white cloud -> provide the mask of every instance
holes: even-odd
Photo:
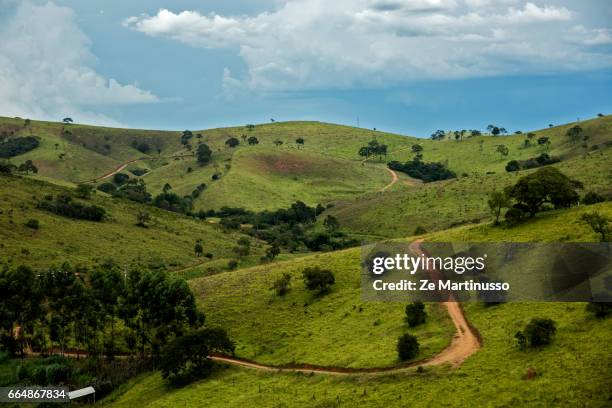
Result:
[[[0,27],[0,56],[0,115],[16,116],[58,120],[65,116],[71,116],[77,121],[108,124],[117,124],[113,119],[88,111],[94,106],[157,102],[158,98],[150,92],[141,89],[135,84],[122,85],[115,80],[105,78],[92,68],[97,60],[90,50],[90,41],[77,25],[74,13],[69,8],[56,6],[52,1],[40,6],[26,1],[18,3],[17,8],[12,8],[13,14],[4,18],[5,24]]]
[[[576,13],[562,6],[517,0],[360,0],[288,0],[279,4],[278,9],[251,16],[226,16],[189,11],[175,12],[163,9],[153,16],[145,14],[125,19],[125,26],[152,36],[170,38],[195,47],[233,49],[246,63],[248,74],[239,80],[252,90],[280,90],[367,86],[386,86],[421,79],[440,79],[511,74],[592,69],[612,66],[612,56],[591,50],[590,46],[607,42],[610,33],[608,29],[589,29],[590,42],[583,33],[580,42],[570,29],[576,22]],[[237,79],[230,76],[233,88]]]

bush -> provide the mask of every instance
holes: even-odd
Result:
[[[19,137],[7,140],[7,141],[0,143],[0,158],[9,158],[25,153],[34,149],[39,146],[40,143],[38,138],[33,136],[27,136],[25,137]]]
[[[595,192],[590,191],[586,193],[584,197],[582,199],[582,204],[587,205],[591,205],[606,201],[604,197]]]
[[[427,233],[427,230],[423,227],[419,225],[419,226],[416,227],[414,231],[414,235],[421,235]]]
[[[408,333],[401,335],[398,341],[397,346],[398,355],[400,360],[403,361],[409,360],[415,357],[418,353],[419,349],[419,345],[418,341],[416,337]]]
[[[115,185],[113,183],[107,182],[102,184],[101,184],[96,188],[100,191],[110,194],[114,193],[117,189]]]
[[[525,327],[522,331],[517,332],[515,336],[521,349],[528,347],[537,347],[549,344],[551,343],[552,339],[556,332],[556,324],[552,319],[546,318],[533,318]]]
[[[37,206],[38,208],[46,210],[55,214],[71,218],[88,220],[93,221],[102,221],[106,215],[105,209],[101,207],[93,205],[90,206],[81,204],[77,202],[72,201],[72,198],[68,196],[59,195],[54,199],[39,202]]]
[[[237,268],[238,264],[239,263],[235,260],[231,260],[228,262],[228,266],[227,266],[229,270],[233,270]]]
[[[520,223],[526,217],[526,213],[522,210],[519,208],[514,208],[515,207],[508,209],[508,210],[505,215],[505,219],[508,225],[510,226],[514,226]]]
[[[316,291],[320,294],[328,293],[331,288],[331,285],[335,284],[335,278],[333,274],[330,270],[324,269],[317,267],[310,267],[303,270],[302,274],[305,285],[307,289],[312,291]]]
[[[145,168],[135,168],[129,171],[136,176],[141,176],[147,173],[148,173],[149,170]]]
[[[128,181],[130,176],[124,173],[116,173],[113,177],[113,183],[115,183],[117,185],[121,185]]]
[[[27,227],[36,230],[38,230],[40,227],[39,221],[36,219],[29,219],[25,224]]]
[[[414,327],[419,325],[425,323],[427,315],[425,310],[425,306],[421,301],[417,301],[411,303],[407,305],[405,309],[406,319],[407,322],[410,327]]]
[[[456,174],[447,168],[443,163],[435,162],[426,163],[417,158],[414,159],[403,164],[396,161],[389,162],[387,166],[391,169],[403,172],[414,178],[421,179],[426,183],[441,180],[456,178]]]
[[[289,291],[290,287],[291,275],[287,273],[283,273],[281,277],[274,281],[272,288],[276,293],[279,296],[284,296]]]
[[[607,316],[612,310],[612,303],[606,302],[591,302],[586,305],[586,310],[591,313],[598,318],[603,318]]]

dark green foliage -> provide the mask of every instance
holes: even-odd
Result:
[[[267,249],[265,255],[260,259],[263,261],[272,261],[279,253],[280,255],[280,249],[278,246],[274,245],[268,248]]]
[[[592,212],[590,213],[586,213],[581,216],[579,220],[583,223],[587,225],[596,233],[600,235],[600,242],[608,242],[609,237],[612,232],[611,222],[609,218],[597,212]]]
[[[424,227],[419,225],[419,226],[416,227],[413,234],[416,235],[421,235],[427,233],[427,231]]]
[[[228,270],[235,270],[238,266],[238,262],[235,260],[230,260],[227,266]]]
[[[530,169],[552,164],[562,161],[556,157],[550,156],[546,153],[542,153],[537,157],[521,161],[513,160],[509,162],[506,166],[506,171],[511,172],[526,169]]]
[[[240,143],[240,142],[237,138],[233,137],[227,139],[225,143],[228,147],[233,148],[239,145]]]
[[[33,164],[32,160],[26,160],[26,161],[18,166],[17,169],[19,172],[27,174],[30,172],[34,173],[34,174],[38,173],[38,168]]]
[[[510,206],[511,204],[511,200],[509,196],[503,191],[493,191],[490,195],[487,203],[492,214],[495,217],[494,222],[495,225],[499,224],[499,219],[501,215],[502,210]]]
[[[197,242],[194,247],[194,252],[197,257],[201,256],[203,252],[203,247],[201,243],[199,242]]]
[[[129,175],[128,175],[124,173],[116,173],[113,177],[113,183],[119,186],[120,185],[124,184],[126,182],[130,179]]]
[[[322,269],[318,267],[309,267],[302,271],[303,280],[307,289],[312,291],[316,291],[320,295],[330,292],[331,285],[335,284],[335,278],[331,270],[326,269]]]
[[[57,195],[55,199],[45,200],[38,202],[37,207],[38,208],[66,217],[77,219],[81,219],[93,221],[101,221],[106,217],[106,212],[104,208],[94,205],[86,205],[73,201],[71,197],[63,195]]]
[[[590,205],[599,203],[605,201],[605,198],[597,193],[592,191],[588,191],[584,196],[581,201],[583,205]]]
[[[413,358],[418,354],[419,350],[419,344],[417,338],[409,333],[404,333],[398,340],[397,346],[398,356],[400,361],[404,361],[409,360]]]
[[[144,154],[150,153],[151,149],[151,148],[148,143],[142,141],[134,140],[131,145],[135,149]]]
[[[260,142],[259,141],[256,136],[252,136],[248,138],[247,141],[249,145],[256,145]]]
[[[2,160],[1,162],[0,160],[0,175],[5,175],[9,176],[13,174],[17,169],[16,166],[11,163],[7,161]]]
[[[0,158],[10,158],[27,152],[32,150],[36,148],[40,145],[39,139],[34,136],[27,136],[23,137],[18,137],[10,139],[0,143]]]
[[[130,170],[131,173],[136,176],[142,176],[147,173],[148,173],[149,170],[145,168],[135,168]]]
[[[97,189],[103,192],[110,194],[114,193],[117,189],[117,188],[113,183],[107,182],[108,183],[103,183],[98,186]]]
[[[95,193],[94,187],[90,184],[78,184],[76,188],[76,192],[77,197],[84,199],[90,199],[93,193]]]
[[[36,230],[38,230],[40,227],[39,221],[36,219],[29,219],[25,224],[27,227]]]
[[[410,327],[414,327],[419,325],[425,323],[427,316],[425,309],[425,305],[420,301],[416,301],[411,303],[406,306],[405,311],[406,317],[406,321]]]
[[[566,135],[570,140],[570,141],[574,142],[574,143],[579,141],[583,132],[583,128],[578,125],[576,125],[571,128],[567,130]]]
[[[179,213],[187,213],[191,211],[192,207],[192,200],[191,196],[187,196],[182,198],[176,194],[170,191],[166,191],[156,196],[153,201],[153,205],[166,210]]]
[[[591,302],[586,305],[586,310],[591,313],[598,318],[603,318],[612,312],[612,303],[608,302]]]
[[[456,174],[447,168],[443,163],[435,162],[426,163],[417,158],[414,159],[403,164],[396,161],[392,161],[387,164],[390,169],[403,172],[414,178],[420,179],[427,183],[435,181],[456,178]]]
[[[212,151],[208,145],[203,143],[199,145],[197,151],[196,155],[197,159],[197,162],[202,165],[209,163],[211,159],[212,155]]]
[[[289,292],[290,288],[291,275],[287,273],[283,273],[283,275],[274,281],[272,288],[278,296],[283,296]]]
[[[534,173],[522,177],[514,186],[510,187],[506,190],[506,194],[517,202],[514,207],[528,213],[533,216],[542,209],[542,205],[550,204],[556,208],[567,208],[578,203],[579,197],[575,189],[581,185],[566,176],[557,169],[553,167],[546,167],[538,170]]]
[[[144,211],[139,210],[137,215],[136,217],[137,221],[136,225],[145,228],[147,227],[147,223],[151,221],[151,217],[149,213]]]
[[[546,318],[533,318],[524,328],[523,330],[516,333],[515,338],[519,344],[519,348],[533,347],[537,347],[550,344],[556,332],[556,324],[552,319]]]
[[[333,232],[334,231],[338,230],[340,228],[340,224],[336,217],[332,216],[333,215],[329,215],[325,218],[324,223],[324,225],[328,230]]]
[[[380,157],[384,156],[388,156],[387,155],[388,146],[380,143],[376,140],[371,140],[368,144],[369,145],[361,147],[358,151],[358,153],[361,157],[368,158],[376,155]]]
[[[145,183],[143,179],[131,179],[119,187],[113,194],[113,196],[127,199],[135,202],[144,203],[151,203],[151,195],[147,192]]]
[[[305,144],[305,140],[302,138],[300,137],[295,140],[295,141],[297,145],[303,146]]]
[[[184,385],[209,373],[212,366],[212,361],[209,357],[211,353],[233,353],[235,348],[234,344],[229,338],[225,330],[217,328],[203,328],[186,334],[175,339],[163,348],[159,364],[163,379],[164,378],[174,385]]]
[[[190,139],[193,137],[193,133],[191,131],[187,130],[184,130],[181,137],[181,144],[186,145],[188,144]]]

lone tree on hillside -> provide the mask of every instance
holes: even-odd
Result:
[[[305,140],[301,137],[300,137],[295,140],[295,141],[299,148],[299,146],[304,146]]]
[[[248,131],[253,131],[255,129],[255,125],[253,124],[248,124],[244,127],[246,127]]]
[[[579,220],[583,223],[587,225],[596,233],[600,235],[600,242],[608,242],[609,238],[612,233],[612,227],[610,226],[611,222],[610,219],[604,216],[597,212],[592,212],[590,213],[586,213],[581,216]]]
[[[566,135],[569,138],[571,142],[575,143],[579,141],[583,132],[582,126],[576,125],[571,128],[567,130]]]
[[[511,204],[511,200],[509,196],[503,191],[493,191],[490,195],[487,203],[492,214],[495,218],[494,225],[498,225],[501,214],[503,208],[508,208]]]
[[[329,292],[331,288],[331,285],[335,284],[335,278],[333,274],[330,270],[324,269],[317,267],[310,267],[303,270],[302,274],[305,285],[307,289],[313,291],[317,291],[318,296]]]
[[[65,124],[69,124],[73,123],[73,119],[69,117],[65,117],[67,118],[63,118],[62,121]]]
[[[277,140],[273,140],[275,141],[273,142],[275,146],[279,147],[280,146],[283,144],[283,141],[279,139],[275,139]]]
[[[208,145],[204,143],[198,146],[197,152],[196,157],[197,155],[197,160],[199,164],[204,165],[210,162],[212,155],[212,151]]]
[[[253,136],[252,136],[248,138],[247,141],[249,145],[255,145],[259,144],[257,137]]]
[[[200,242],[196,242],[196,243],[194,246],[194,252],[197,257],[198,257],[202,256],[203,252],[203,247],[201,243]]]
[[[95,192],[95,191],[94,187],[90,184],[78,184],[76,188],[76,195],[80,198],[85,199],[89,199]]]
[[[422,152],[423,150],[423,146],[418,144],[413,144],[411,147],[412,152],[417,154]]]
[[[413,358],[418,354],[419,348],[419,344],[417,338],[409,333],[406,333],[398,338],[397,348],[399,359],[403,361],[409,360]]]
[[[283,275],[274,281],[272,288],[276,293],[279,296],[283,296],[287,294],[290,289],[290,287],[291,275],[287,273],[283,273]]]
[[[17,171],[27,174],[30,172],[34,173],[34,174],[38,173],[38,168],[33,164],[32,160],[26,160],[26,161],[18,166]]]
[[[239,145],[240,143],[238,139],[234,137],[230,137],[232,138],[227,139],[225,143],[228,147],[233,148]]]
[[[537,139],[537,141],[538,145],[543,146],[544,146],[547,151],[551,143],[549,137],[541,137]]]
[[[551,343],[552,339],[556,332],[556,324],[552,319],[546,318],[533,318],[525,327],[522,331],[516,332],[515,337],[519,343],[519,348],[524,349],[528,347],[537,347],[549,344]]]
[[[553,205],[555,209],[562,208],[568,208],[579,202],[579,196],[575,189],[582,187],[580,183],[571,179],[553,167],[544,167],[531,174],[524,176],[513,186],[506,189],[506,194],[517,202],[514,206],[514,209],[529,213],[531,217],[541,210],[542,206],[547,203]]]
[[[427,316],[425,309],[425,305],[420,301],[416,301],[411,303],[406,306],[405,311],[406,317],[406,321],[410,327],[414,327],[419,325],[425,323]]]

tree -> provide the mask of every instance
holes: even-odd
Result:
[[[413,144],[411,147],[412,152],[417,154],[422,152],[423,150],[423,146],[418,144]]]
[[[211,353],[234,353],[235,346],[224,329],[216,328],[203,328],[186,334],[175,339],[165,346],[160,357],[159,366],[163,378],[175,385],[184,385],[190,381],[201,377],[207,374],[210,370],[212,366],[212,362],[209,357]]]
[[[233,148],[239,145],[240,143],[238,139],[234,137],[230,137],[232,138],[227,139],[225,143],[229,148]]]
[[[36,219],[29,219],[25,224],[27,227],[32,229],[37,230],[40,228],[40,224],[38,220]]]
[[[283,141],[279,139],[275,139],[277,140],[273,140],[275,141],[273,142],[275,146],[279,147],[280,146],[283,144]]]
[[[571,142],[575,143],[579,141],[583,132],[583,130],[580,125],[576,125],[571,128],[567,130],[566,135],[570,140]]]
[[[435,132],[431,134],[430,138],[433,140],[438,140],[436,141],[443,140],[445,136],[445,131],[443,130],[436,130]]]
[[[25,173],[26,175],[30,172],[34,173],[34,174],[38,173],[38,171],[37,167],[33,164],[32,160],[26,160],[25,162],[19,165],[17,170],[20,172]]]
[[[530,133],[527,133],[527,137],[530,141],[531,140],[536,136],[536,134],[532,132],[528,132]]]
[[[503,129],[505,133],[505,129],[491,124],[487,126],[487,129],[492,135],[497,136],[501,133],[502,133],[502,129]]]
[[[295,140],[295,141],[299,148],[299,146],[304,146],[305,140],[301,137],[300,137]]]
[[[495,218],[494,225],[498,225],[501,214],[503,208],[508,208],[511,204],[511,200],[509,196],[503,191],[493,191],[490,195],[487,203],[492,214]]]
[[[411,303],[406,306],[405,311],[406,317],[406,321],[410,327],[414,327],[419,325],[425,323],[427,316],[425,309],[425,305],[420,301],[416,301]]]
[[[505,170],[508,172],[512,172],[519,171],[521,168],[520,162],[516,160],[510,160],[505,167]]]
[[[324,269],[317,267],[308,267],[302,271],[303,280],[307,289],[313,291],[317,291],[319,295],[325,294],[331,289],[331,285],[335,284],[335,278],[333,274],[330,270]]]
[[[287,273],[283,273],[283,275],[274,281],[272,288],[276,293],[279,296],[284,296],[289,291],[290,287],[291,275]]]
[[[556,208],[567,208],[578,203],[579,196],[576,190],[579,184],[566,176],[557,169],[553,167],[545,167],[539,169],[534,173],[522,177],[517,183],[506,190],[506,194],[517,201],[516,208],[523,210],[529,213],[531,217],[541,210],[542,206],[547,203],[551,204]]]
[[[401,361],[405,361],[414,358],[418,354],[419,348],[419,344],[417,338],[409,333],[406,333],[399,337],[397,345],[398,356]]]
[[[258,137],[252,136],[247,139],[249,145],[257,145],[259,142],[257,138]]]
[[[611,220],[607,217],[595,211],[594,212],[582,214],[579,220],[584,224],[588,225],[594,232],[600,235],[600,242],[608,242],[611,232],[612,234]]]
[[[193,137],[193,133],[189,130],[184,130],[181,136],[181,144],[185,145],[186,146],[189,142],[189,140]]]
[[[502,157],[508,156],[509,152],[509,148],[505,145],[497,145],[496,147],[496,151],[502,155]]]
[[[62,119],[62,122],[65,124],[69,124],[73,123],[73,119],[69,117],[66,117]]]
[[[169,183],[165,183],[162,189],[163,193],[168,193],[171,189],[172,191],[172,187]]]
[[[519,348],[532,347],[537,347],[549,344],[556,332],[556,324],[552,319],[546,318],[533,318],[525,327],[522,331],[516,332],[515,337],[519,343]]]
[[[151,221],[151,217],[149,213],[144,211],[139,210],[136,217],[137,221],[136,225],[145,228],[147,227],[147,223]]]
[[[90,199],[93,193],[94,195],[95,191],[93,185],[81,183],[83,184],[78,184],[76,188],[76,193],[77,197],[84,199]]]
[[[194,247],[194,251],[196,256],[199,257],[203,254],[203,247],[201,243],[199,242],[197,242]]]
[[[340,228],[340,224],[337,218],[331,215],[327,215],[327,216],[324,221],[324,225],[330,232],[334,232]]]
[[[541,137],[537,139],[537,141],[538,145],[543,146],[544,146],[547,151],[551,143],[549,137]]]
[[[265,255],[261,258],[263,262],[264,261],[272,261],[279,253],[280,255],[280,249],[277,245],[273,245],[268,248],[267,249]]]
[[[248,131],[251,131],[255,129],[255,125],[251,124],[248,124],[244,127],[246,127]]]
[[[127,174],[123,173],[116,173],[113,177],[113,183],[115,183],[117,185],[121,185],[128,181],[130,177]]]
[[[590,191],[585,194],[581,201],[583,205],[590,205],[598,203],[606,201],[605,200],[605,198],[596,192]]]
[[[204,143],[198,146],[197,152],[196,154],[197,158],[197,162],[202,165],[204,165],[210,162],[212,155],[212,151],[208,145]]]

